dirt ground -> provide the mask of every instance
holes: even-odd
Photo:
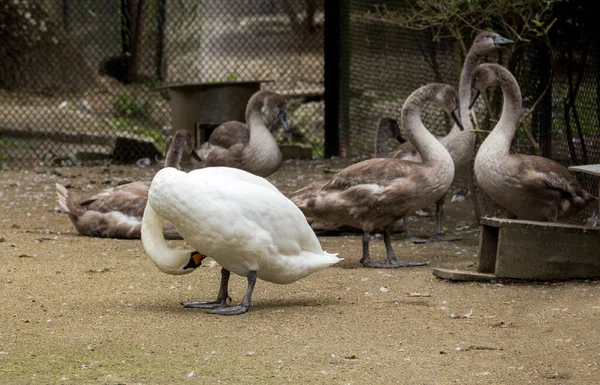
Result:
[[[0,384],[102,383],[107,384],[251,383],[388,384],[599,384],[600,340],[600,286],[597,281],[504,284],[498,283],[448,283],[432,276],[432,267],[475,268],[478,233],[468,201],[447,203],[447,232],[462,234],[463,240],[454,243],[415,245],[403,241],[404,234],[395,235],[393,244],[400,258],[429,262],[429,266],[391,270],[366,269],[360,266],[361,236],[320,237],[324,250],[338,252],[346,260],[288,286],[258,281],[251,311],[245,315],[229,317],[211,315],[179,305],[184,301],[215,298],[220,274],[218,265],[206,262],[192,274],[174,277],[161,273],[144,253],[141,241],[87,238],[78,235],[65,214],[56,212],[55,182],[69,185],[84,197],[125,180],[150,179],[157,168],[102,166],[86,168],[66,168],[0,172],[0,289]],[[329,174],[323,172],[323,166],[342,167],[341,162],[288,162],[270,179],[286,193]],[[427,235],[433,227],[432,218],[410,218],[416,234]],[[238,302],[246,289],[246,279],[232,275],[231,294]],[[383,241],[375,239],[372,246],[374,260],[384,260]],[[173,241],[174,246],[183,245],[183,241]]]

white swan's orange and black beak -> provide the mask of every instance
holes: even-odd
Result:
[[[481,93],[478,88],[472,87],[471,88],[471,97],[468,108],[471,109],[477,100]]]
[[[454,121],[457,125],[461,131],[464,131],[463,123],[462,122],[460,112],[460,107],[458,106],[452,110],[451,115]]]
[[[183,267],[184,270],[189,269],[194,269],[200,266],[203,259],[204,259],[208,256],[199,253],[199,252],[195,251],[191,253],[190,252],[190,257],[189,261],[187,265]]]

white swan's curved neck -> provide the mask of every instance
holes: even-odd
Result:
[[[150,202],[148,202],[145,209],[142,224],[141,236],[144,248],[150,258],[160,270],[168,274],[180,275],[192,272],[195,268],[184,268],[189,264],[191,251],[172,249],[165,240],[163,232],[163,227],[165,220],[150,206]]]

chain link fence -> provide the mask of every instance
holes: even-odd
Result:
[[[171,131],[171,108],[167,91],[157,91],[163,84],[260,80],[263,87],[284,94],[288,100],[288,117],[293,133],[292,137],[275,132],[280,143],[299,142],[312,147],[315,156],[322,154],[324,125],[323,78],[323,0],[292,2],[285,0],[212,0],[198,1],[152,0],[87,1],[59,0],[36,2],[16,0],[0,3],[0,160],[5,168],[44,164],[70,165],[96,159],[129,162],[144,158],[154,159],[162,156],[167,138]]]
[[[431,31],[414,31],[403,28],[374,16],[379,1],[349,0],[348,24],[343,33],[342,87],[340,105],[340,139],[341,153],[346,156],[373,157],[378,120],[382,117],[399,118],[402,102],[414,89],[431,82],[443,82],[457,87],[462,61],[458,46],[453,39],[444,39],[434,42]],[[526,123],[539,146],[541,154],[566,166],[600,162],[600,37],[595,29],[593,16],[600,6],[584,2],[579,7],[570,1],[555,10],[556,21],[551,30],[552,53],[544,46],[533,44],[518,44],[509,62],[503,54],[490,56],[486,61],[500,62],[509,67],[519,82],[522,91],[524,111],[528,111],[551,81],[550,88]],[[501,94],[497,90],[490,99],[494,111],[491,119],[481,99],[474,109],[482,128],[491,129],[501,110]],[[422,115],[427,126],[437,135],[446,135],[452,124],[437,108],[430,106]],[[512,152],[534,154],[535,148],[523,131],[519,130],[512,146]],[[578,173],[577,177],[584,188],[592,194],[597,194],[598,184],[595,178]],[[470,36],[466,42],[468,48],[474,36]],[[591,207],[589,213],[598,212],[597,208]]]

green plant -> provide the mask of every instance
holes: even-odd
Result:
[[[226,81],[234,81],[238,79],[239,75],[237,72],[233,72],[226,75]]]
[[[133,94],[121,94],[116,97],[112,104],[115,110],[116,116],[121,117],[140,118],[144,118],[149,116],[151,112],[151,104],[145,100],[141,100]]]
[[[320,159],[324,158],[324,146],[313,146],[312,149],[312,158],[315,159]]]

